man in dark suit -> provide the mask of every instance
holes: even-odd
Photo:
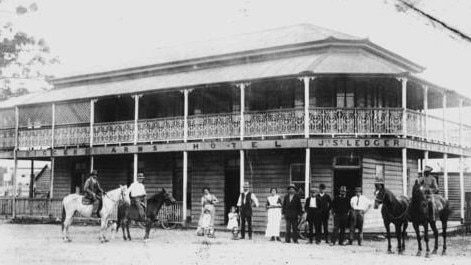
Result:
[[[345,238],[345,232],[348,222],[349,213],[351,208],[350,203],[350,199],[346,197],[346,186],[341,186],[339,192],[339,196],[335,197],[332,203],[332,210],[334,221],[334,226],[332,236],[331,245],[335,245],[338,238],[339,245],[343,245]],[[338,237],[339,233],[340,229],[340,237]]]
[[[285,242],[290,244],[292,236],[294,243],[298,243],[297,232],[298,223],[299,217],[302,213],[302,207],[300,197],[296,194],[297,190],[296,185],[290,184],[287,189],[288,193],[284,198],[282,209],[282,212],[285,217],[286,223],[286,233]]]
[[[308,221],[309,231],[309,243],[313,243],[314,232],[314,228],[315,228],[316,236],[316,243],[320,243],[320,211],[319,204],[320,204],[318,196],[318,191],[316,188],[312,188],[311,191],[311,196],[307,198],[305,204],[306,220]]]
[[[247,221],[248,228],[249,240],[253,239],[252,238],[252,207],[259,207],[259,202],[256,196],[250,191],[250,187],[249,182],[245,182],[243,186],[244,192],[240,194],[237,205],[239,208],[240,213],[241,229],[241,239],[245,239],[245,224]]]
[[[330,196],[329,195],[325,193],[326,187],[324,184],[320,184],[319,187],[319,195],[318,193],[319,203],[320,215],[321,229],[318,231],[322,234],[322,229],[323,231],[324,238],[327,244],[328,242],[329,244],[328,233],[328,220],[329,218],[332,201]]]

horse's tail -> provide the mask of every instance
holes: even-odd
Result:
[[[64,223],[66,215],[66,213],[64,203],[62,203],[62,207],[63,205],[62,210],[61,222],[62,226],[62,232],[64,229]]]

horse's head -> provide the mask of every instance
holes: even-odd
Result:
[[[163,187],[161,193],[162,194],[165,205],[170,205],[175,203],[176,201],[171,194],[167,192]]]
[[[119,199],[122,203],[123,201],[125,202],[129,204],[130,204],[130,198],[128,190],[126,185],[120,185],[120,199]]]
[[[378,209],[379,205],[382,204],[385,198],[386,194],[384,186],[384,184],[375,184],[375,190],[374,194],[375,198],[374,209]]]

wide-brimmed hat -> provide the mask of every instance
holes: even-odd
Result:
[[[310,192],[312,193],[315,192],[319,192],[319,189],[315,187],[311,188]]]
[[[98,176],[98,174],[97,170],[92,170],[89,175],[90,176]]]
[[[346,186],[340,186],[339,191],[341,193],[346,193],[347,191]]]
[[[250,188],[250,186],[249,182],[244,182],[243,187],[244,188]]]
[[[362,192],[362,188],[360,187],[355,187],[355,192]]]
[[[320,184],[319,186],[319,190],[323,190],[327,188],[326,187],[325,184]]]
[[[291,189],[292,188],[297,191],[298,189],[294,184],[290,184],[289,186],[288,184],[287,190]]]
[[[433,168],[427,165],[427,167],[426,165],[423,171],[426,172],[432,172],[433,170]]]
[[[137,175],[137,179],[144,179],[145,177],[143,173],[138,173]]]

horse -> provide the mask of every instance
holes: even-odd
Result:
[[[377,209],[381,203],[382,205],[381,212],[385,228],[386,228],[388,244],[388,253],[393,253],[391,250],[390,225],[392,223],[394,224],[396,231],[396,236],[398,243],[397,249],[399,254],[402,254],[405,249],[405,244],[406,230],[408,226],[407,212],[409,205],[409,200],[406,196],[401,196],[397,198],[392,192],[384,187],[384,184],[375,184],[375,201],[374,208]]]
[[[175,199],[163,188],[160,192],[154,195],[147,200],[146,214],[145,227],[145,233],[144,240],[148,240],[151,228],[153,223],[157,220],[158,214],[163,204],[168,205],[175,203]],[[118,208],[117,222],[117,226],[116,231],[118,231],[121,225],[124,240],[131,240],[129,229],[129,225],[131,220],[138,222],[143,222],[140,217],[138,213],[137,209],[132,209],[130,203],[122,203]],[[127,237],[125,233],[125,229],[127,233]]]
[[[82,202],[83,196],[76,194],[71,194],[64,197],[62,204],[62,224],[63,240],[66,242],[71,242],[68,229],[71,224],[73,220],[74,213],[77,212],[81,215],[85,217],[91,217],[93,209],[93,204],[89,205],[84,205]],[[100,236],[99,238],[102,243],[108,242],[104,234],[107,228],[108,220],[111,214],[114,210],[118,203],[125,201],[129,202],[129,195],[127,191],[127,187],[119,185],[120,187],[105,193],[102,197],[103,206],[99,213],[100,213],[101,219]]]
[[[429,204],[426,193],[417,180],[416,180],[412,190],[412,198],[408,213],[408,218],[413,224],[414,229],[416,233],[418,244],[418,249],[417,256],[421,256],[422,250],[420,231],[420,225],[424,226],[424,239],[426,246],[426,257],[430,257],[430,251],[428,243],[428,227],[429,223],[435,238],[434,250],[433,248],[432,254],[436,254],[438,249],[438,238],[439,234],[435,222],[438,216],[442,223],[443,247],[442,255],[446,255],[446,250],[447,224],[451,211],[448,200],[437,194],[432,194],[432,206],[434,210],[433,213],[429,212]]]

